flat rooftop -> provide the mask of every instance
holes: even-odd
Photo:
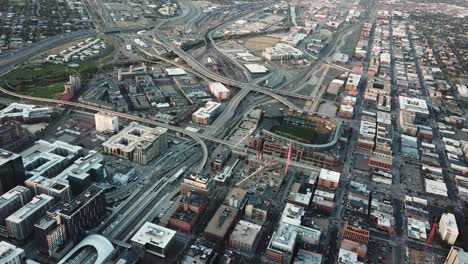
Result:
[[[16,263],[15,258],[20,255],[24,255],[24,250],[4,241],[0,241],[0,263]]]
[[[326,169],[321,169],[319,176],[319,179],[322,179],[334,182],[339,182],[340,178],[340,173],[338,172]]]
[[[19,186],[16,186],[12,189],[0,196],[0,208],[5,204],[7,203],[16,197],[28,191],[29,189],[23,186],[17,185]]]
[[[17,154],[9,151],[8,150],[0,149],[0,166],[2,166],[6,163],[19,157],[21,156]]]
[[[88,203],[88,201],[92,200],[93,199],[97,196],[104,192],[104,188],[100,187],[96,185],[92,185],[82,193],[79,195],[69,203],[62,203],[58,204],[56,208],[53,209],[60,209],[59,215],[60,214],[67,216],[70,216]]]
[[[224,237],[229,229],[232,225],[234,221],[238,214],[239,210],[236,208],[224,205],[221,205],[218,209],[215,214],[211,219],[204,231],[206,235],[206,233],[220,237]]]
[[[134,150],[138,145],[143,145],[143,147],[151,144],[158,139],[158,137],[167,132],[167,128],[157,127],[153,128],[142,125],[136,122],[132,122],[120,132],[113,136],[103,143],[103,146],[111,148],[119,148],[126,152],[130,152]]]
[[[170,243],[176,234],[176,231],[154,224],[150,222],[146,222],[137,232],[131,239],[132,242],[138,244],[142,245],[151,244],[156,246],[160,248],[166,248]]]
[[[43,194],[41,194],[36,196],[27,204],[8,217],[6,220],[10,222],[20,223],[21,222],[25,219],[27,218],[36,211],[45,206],[49,203],[53,201],[53,197]]]
[[[241,241],[246,244],[253,245],[255,241],[257,236],[261,230],[261,226],[247,221],[241,220],[240,220],[231,234],[230,239],[235,239],[233,240]]]

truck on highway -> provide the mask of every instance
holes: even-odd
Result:
[[[132,49],[132,45],[131,44],[127,44],[126,46],[126,50],[129,51],[133,50]]]

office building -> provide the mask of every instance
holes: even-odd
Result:
[[[95,151],[90,151],[87,155],[76,160],[68,167],[55,177],[53,178],[60,183],[64,182],[69,184],[70,188],[73,195],[78,195],[86,189],[94,182],[100,181],[104,179],[106,175],[104,169],[103,160],[103,156],[99,153]]]
[[[273,234],[266,250],[265,255],[268,260],[278,263],[289,263],[295,248],[298,234],[294,229],[290,228],[290,224],[281,223],[277,230]]]
[[[32,191],[33,195],[46,194],[50,196],[54,197],[55,201],[57,202],[61,201],[68,202],[71,200],[71,193],[70,186],[63,182],[58,182],[53,179],[49,179],[38,175],[30,178],[25,181],[25,185]]]
[[[257,238],[261,230],[261,226],[256,224],[241,220],[235,227],[229,238],[229,245],[234,248],[240,251],[248,253],[252,253],[254,249],[257,242]]]
[[[6,219],[6,223],[7,231],[9,235],[17,240],[23,241],[25,239],[33,232],[34,223],[46,214],[47,210],[53,206],[54,201],[53,197],[43,194],[34,197],[29,203],[22,207]]]
[[[302,51],[296,48],[286,44],[281,43],[277,43],[274,47],[270,47],[266,48],[262,55],[266,59],[271,61],[274,60],[281,60],[298,59],[302,59],[303,55]]]
[[[111,155],[138,163],[142,165],[145,165],[153,159],[163,153],[167,148],[167,129],[160,127],[153,128],[141,125],[135,122],[132,122],[120,132],[110,138],[102,144],[104,152]]]
[[[468,264],[468,253],[464,252],[464,250],[463,249],[458,247],[452,246],[446,259],[445,258],[444,264]]]
[[[299,249],[299,250],[294,260],[293,264],[321,264],[323,256],[324,255],[313,252],[302,249]]]
[[[20,155],[11,152],[0,148],[0,194],[4,194],[13,188],[18,185],[24,185],[24,180],[26,179],[24,170],[23,161]]]
[[[209,176],[198,173],[193,172],[191,173],[186,175],[181,185],[181,194],[187,195],[190,192],[196,192],[201,194],[205,196],[208,196],[210,191],[212,187],[212,180]]]
[[[53,143],[43,140],[38,140],[33,146],[22,152],[26,174],[28,178],[39,175],[47,178],[51,178],[55,176],[84,154],[84,149],[78,146],[72,145],[62,141],[54,141]]]
[[[180,231],[185,232],[191,232],[195,226],[198,220],[201,216],[205,210],[207,205],[208,201],[207,197],[196,192],[191,191],[186,194],[182,196],[179,202],[179,206],[170,218],[169,221],[169,226]]]
[[[6,218],[25,205],[30,201],[32,197],[31,192],[28,188],[21,186],[17,186],[12,189],[6,193],[0,196],[0,225],[4,227]]]
[[[25,104],[17,103],[13,103],[8,106],[0,111],[0,122],[2,123],[9,120],[15,120],[21,122],[29,123],[36,122],[45,122],[50,120],[52,112],[52,109],[48,107],[41,107],[34,105]]]
[[[208,85],[209,91],[219,100],[228,100],[230,96],[230,90],[225,86],[221,83],[217,82],[210,82]]]
[[[118,132],[119,130],[119,126],[118,117],[114,115],[112,115],[106,112],[99,112],[94,115],[95,119],[95,126],[97,131],[100,132],[108,132],[106,131],[113,132]]]
[[[14,149],[29,139],[23,132],[21,125],[22,124],[17,121],[8,121],[1,125],[0,126],[0,146],[2,146],[7,149]]]
[[[336,189],[338,187],[340,178],[340,173],[335,171],[325,169],[321,169],[319,176],[318,185],[321,186],[332,189]]]
[[[61,221],[65,226],[67,232],[67,236],[73,241],[77,241],[82,238],[87,230],[94,227],[101,222],[106,213],[106,203],[104,190],[105,189],[96,185],[92,185],[69,203],[65,203],[61,202],[51,209],[50,213],[55,213],[59,216]]]
[[[26,259],[24,250],[4,241],[0,241],[0,263],[5,264],[24,264],[26,263]]]
[[[370,234],[368,230],[361,229],[361,228],[349,225],[346,223],[343,229],[343,239],[345,239],[353,241],[358,243],[367,245],[369,240],[369,234]]]
[[[210,101],[205,104],[205,106],[201,107],[196,111],[192,114],[192,121],[195,123],[203,125],[209,125],[221,111],[221,104],[216,102]]]
[[[81,88],[81,80],[79,76],[77,75],[70,75],[69,78],[69,82],[65,83],[64,88],[64,93],[70,97],[70,98],[74,96]]]
[[[247,190],[241,188],[235,187],[230,190],[225,199],[224,204],[225,204],[238,209],[243,209],[247,201],[246,197],[247,193]]]
[[[221,205],[218,209],[215,214],[211,219],[204,231],[205,238],[215,241],[224,241],[229,231],[233,226],[235,221],[239,214],[239,209],[225,205]]]
[[[34,225],[34,237],[38,243],[39,248],[42,252],[50,255],[53,252],[58,248],[65,244],[67,237],[66,232],[65,225],[60,222],[57,216],[53,217],[48,214],[37,221]]]
[[[441,217],[439,223],[439,227],[438,231],[442,239],[451,245],[454,245],[459,234],[457,223],[454,214],[448,213],[443,213]]]
[[[62,224],[57,216],[53,217],[48,214],[37,221],[34,225],[34,237],[38,243],[40,251],[49,255],[53,252],[58,248],[65,244],[67,239],[67,235],[64,224]]]
[[[176,231],[154,224],[150,222],[146,222],[137,232],[131,239],[131,243],[142,251],[146,251],[150,253],[165,258],[167,251],[173,242],[176,234]]]

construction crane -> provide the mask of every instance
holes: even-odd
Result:
[[[425,244],[422,256],[422,262],[424,263],[426,255],[427,250],[430,244],[431,244],[435,234],[435,232],[437,228],[437,222],[436,220],[432,226],[430,234]]]
[[[241,185],[245,182],[253,177],[264,170],[265,168],[267,172],[268,171],[272,171],[280,168],[281,166],[282,165],[277,163],[273,164],[272,165],[271,161],[266,160],[264,164],[260,165],[259,168],[252,173],[235,184],[236,188],[237,187]]]
[[[291,159],[291,155],[292,143],[290,143],[292,142],[288,143],[288,150],[286,163],[285,170],[285,174],[287,175],[289,167],[290,159]]]

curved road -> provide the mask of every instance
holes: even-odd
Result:
[[[43,102],[47,103],[58,104],[81,108],[93,111],[99,112],[103,112],[123,118],[129,120],[145,123],[150,125],[162,127],[172,131],[178,132],[186,135],[196,140],[201,147],[203,151],[203,157],[201,162],[197,169],[198,171],[202,171],[207,162],[208,158],[208,150],[205,144],[202,139],[208,140],[214,142],[234,147],[232,144],[226,141],[196,133],[186,130],[182,128],[150,120],[133,115],[105,109],[84,104],[75,102],[52,99],[35,97],[23,95],[10,91],[0,86],[0,91],[8,95],[28,100]]]

